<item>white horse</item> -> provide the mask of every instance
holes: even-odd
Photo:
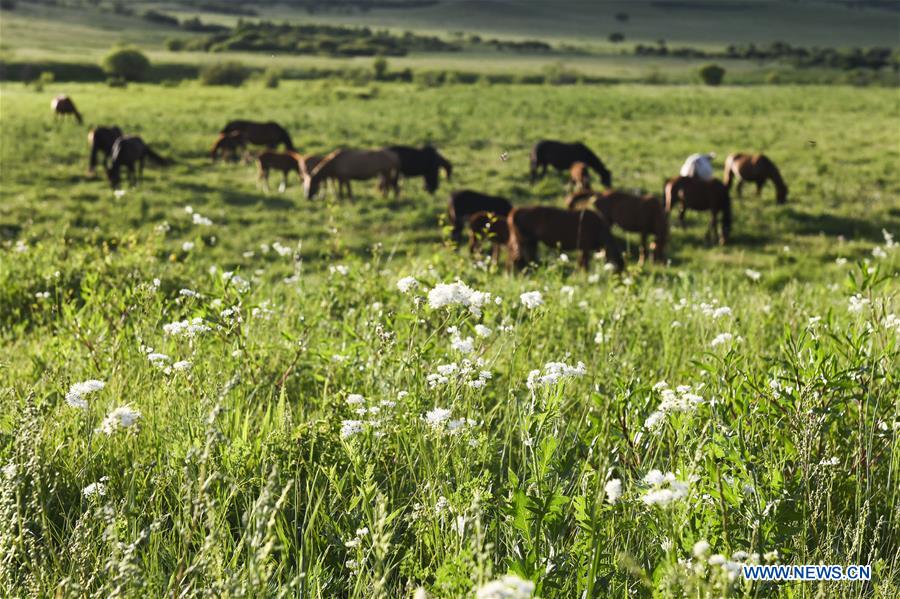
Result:
[[[714,152],[705,154],[693,154],[689,156],[681,168],[680,175],[687,177],[698,177],[705,180],[712,180],[714,176],[714,172],[712,164],[712,160],[715,156]]]

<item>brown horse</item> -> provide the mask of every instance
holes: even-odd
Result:
[[[103,163],[104,167],[108,166],[109,161],[115,141],[123,135],[122,130],[116,126],[110,127],[97,127],[90,130],[88,136],[88,143],[91,148],[88,173],[89,176],[94,176],[98,157],[98,154],[103,154],[104,158]]]
[[[757,188],[757,195],[760,195],[762,188],[768,180],[772,181],[776,189],[776,203],[781,204],[787,202],[788,188],[775,164],[766,156],[762,154],[752,155],[748,154],[736,153],[728,156],[725,162],[724,173],[724,183],[730,189],[734,178],[738,178],[737,189],[737,195],[741,197],[743,184],[747,181],[755,183]]]
[[[258,174],[258,178],[267,193],[269,189],[268,179],[270,170],[276,170],[282,172],[283,180],[280,186],[279,191],[286,189],[288,176],[292,171],[297,173],[298,178],[302,179],[301,161],[303,157],[295,152],[284,152],[264,151],[258,155],[257,160]]]
[[[469,250],[474,255],[479,254],[484,241],[489,240],[492,248],[491,257],[494,264],[498,263],[501,248],[509,242],[509,230],[505,215],[498,215],[491,212],[481,211],[469,216],[470,237]]]
[[[234,159],[240,154],[246,152],[247,143],[243,133],[239,131],[235,131],[230,133],[220,133],[213,145],[210,152],[212,161],[215,162],[221,153],[223,159],[227,157]]]
[[[272,150],[276,148],[283,143],[288,151],[295,151],[291,138],[285,129],[275,122],[259,122],[242,120],[228,122],[220,133],[224,134],[241,133],[246,143],[265,146]]]
[[[51,100],[51,107],[57,119],[64,118],[68,115],[73,115],[79,124],[83,124],[83,120],[81,115],[70,98],[65,95],[60,95]]]
[[[614,265],[617,271],[624,270],[624,261],[617,243],[610,230],[609,224],[603,216],[591,210],[584,210],[576,212],[550,207],[537,206],[522,208],[514,208],[507,217],[510,235],[509,248],[509,263],[511,267],[521,268],[537,259],[538,242],[564,250],[581,250],[579,264],[587,271],[593,252],[605,248],[607,260]]]
[[[306,199],[311,199],[315,197],[322,182],[328,179],[338,180],[338,198],[343,197],[343,190],[346,189],[348,196],[352,201],[351,181],[372,179],[378,177],[390,183],[389,187],[393,187],[396,196],[399,191],[397,184],[397,174],[400,164],[397,154],[389,150],[352,150],[340,149],[332,152],[314,167],[303,174]],[[382,189],[383,195],[387,195],[388,185]]]
[[[728,187],[718,179],[706,180],[696,177],[686,177],[680,176],[669,179],[664,186],[666,213],[672,210],[674,202],[680,201],[679,222],[684,227],[685,212],[689,208],[693,210],[712,212],[710,226],[707,232],[707,241],[715,240],[717,236],[721,245],[728,243],[732,221],[731,201]],[[722,217],[721,235],[718,235],[717,216],[721,211]]]
[[[626,231],[640,233],[641,237],[639,264],[643,263],[648,252],[648,239],[651,234],[655,239],[652,245],[654,262],[663,262],[669,230],[669,219],[663,203],[659,197],[649,194],[639,196],[616,190],[609,190],[601,192],[575,194],[566,199],[570,210],[584,204],[585,200],[591,202],[594,208],[610,223],[618,226]]]
[[[512,204],[508,199],[489,195],[470,190],[459,190],[451,193],[448,203],[448,211],[449,221],[452,226],[451,237],[457,244],[461,244],[463,230],[473,214],[480,212],[486,212],[505,217],[512,209]]]
[[[575,193],[585,191],[591,189],[590,176],[588,166],[583,162],[577,160],[570,169],[570,176],[569,187],[570,193],[575,192]]]
[[[171,160],[161,156],[155,152],[138,136],[122,136],[117,139],[113,145],[111,156],[111,166],[105,170],[112,189],[118,189],[121,179],[121,170],[124,166],[128,171],[131,184],[136,185],[143,177],[144,162],[148,160],[158,165],[165,166],[172,164]]]

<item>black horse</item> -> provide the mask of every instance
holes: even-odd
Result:
[[[449,199],[448,208],[449,220],[453,227],[451,238],[459,244],[462,240],[462,231],[467,224],[471,215],[482,211],[492,213],[499,216],[507,216],[512,209],[512,205],[510,201],[502,197],[493,196],[470,190],[453,191]]]
[[[123,136],[123,132],[118,126],[106,127],[101,127],[103,126],[90,129],[88,136],[88,142],[91,148],[88,173],[91,175],[95,172],[98,154],[102,153],[104,157],[103,161],[104,167],[107,167],[115,141],[119,138]]]
[[[245,141],[251,144],[265,146],[271,149],[277,148],[279,144],[283,144],[288,151],[296,151],[287,131],[278,124],[272,121],[266,122],[259,122],[244,120],[234,120],[226,124],[221,133],[228,135],[234,133],[240,133]]]
[[[117,189],[121,180],[121,168],[126,167],[129,172],[129,179],[132,185],[136,185],[143,176],[144,163],[148,159],[157,165],[164,166],[171,164],[170,160],[161,156],[149,148],[139,136],[124,136],[118,138],[113,145],[111,156],[111,166],[106,169],[107,175],[112,188]]]
[[[575,162],[582,162],[596,172],[605,187],[610,188],[612,184],[611,173],[597,156],[584,144],[579,142],[571,143],[549,140],[542,140],[537,143],[532,150],[530,157],[530,180],[532,184],[539,178],[545,176],[548,165],[560,171],[570,169]]]
[[[396,145],[386,148],[397,154],[400,160],[399,174],[407,178],[418,177],[424,177],[424,188],[428,193],[433,194],[439,186],[439,173],[442,168],[445,172],[449,182],[451,176],[452,164],[431,145],[426,145],[421,148],[401,145]]]

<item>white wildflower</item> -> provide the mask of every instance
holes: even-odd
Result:
[[[90,484],[83,488],[82,493],[85,498],[90,499],[96,496],[102,497],[106,495],[107,487],[103,482],[95,482]]]
[[[545,365],[543,370],[534,370],[529,373],[526,385],[528,389],[533,390],[541,386],[552,386],[566,378],[571,378],[580,377],[586,374],[586,367],[584,363],[579,361],[576,366],[570,366],[562,362],[550,362]]]
[[[848,311],[855,314],[861,312],[866,309],[866,308],[870,302],[869,298],[864,298],[861,294],[857,294],[849,298],[848,303]]]
[[[329,272],[332,274],[337,274],[341,276],[347,276],[349,273],[349,269],[347,266],[340,264],[336,265],[329,266]]]
[[[508,574],[497,580],[488,583],[479,588],[476,592],[476,599],[530,599],[534,593],[535,587],[534,583],[528,580],[524,580],[513,574]]]
[[[611,479],[606,483],[604,488],[607,501],[611,504],[615,504],[622,495],[622,483],[620,479]]]
[[[414,277],[408,276],[400,279],[397,283],[397,288],[403,293],[407,293],[412,290],[418,287],[419,283]]]
[[[749,268],[745,270],[745,275],[753,281],[758,281],[761,277],[761,273],[758,271]]]
[[[345,439],[362,432],[363,430],[363,422],[359,420],[343,420],[342,422],[340,434],[341,438]]]
[[[695,543],[692,550],[692,553],[695,558],[701,559],[706,556],[710,549],[710,544],[704,540],[700,540]]]
[[[211,330],[209,326],[205,325],[202,318],[198,317],[190,320],[177,321],[163,325],[164,334],[175,337],[185,337],[191,339],[200,334]]]
[[[435,409],[428,411],[425,416],[426,422],[434,429],[442,428],[444,424],[451,417],[451,412],[449,409],[441,408],[435,408]]]
[[[121,428],[128,428],[134,424],[141,416],[140,412],[134,409],[129,406],[125,405],[112,410],[105,418],[100,425],[100,430],[106,434],[111,435]]]
[[[364,397],[359,394],[351,394],[347,396],[346,402],[350,405],[361,405],[365,403]]]
[[[711,343],[711,347],[715,347],[731,342],[733,339],[733,334],[726,332],[718,335],[713,339]]]
[[[200,214],[195,212],[192,216],[192,220],[193,224],[197,225],[206,226],[210,226],[214,224],[209,218],[205,217]]]
[[[176,371],[185,371],[189,370],[192,366],[192,362],[185,360],[180,361],[176,362],[172,365],[172,369]]]
[[[875,246],[871,252],[873,257],[877,259],[883,259],[887,258],[887,254],[883,248],[879,246]]]
[[[476,335],[483,338],[491,335],[492,331],[490,328],[481,324],[477,324],[474,328]]]
[[[543,298],[541,292],[537,291],[531,291],[520,294],[520,300],[522,305],[529,309],[534,309],[544,304]]]
[[[182,250],[185,252],[189,252],[194,249],[195,245],[194,242],[189,241],[185,241],[182,245]]]
[[[105,388],[105,382],[94,379],[72,384],[69,390],[65,397],[66,402],[73,407],[85,410],[88,406],[85,396]]]
[[[468,308],[470,312],[476,316],[481,316],[482,312],[481,308],[491,300],[491,294],[474,290],[458,280],[457,282],[450,284],[438,284],[428,292],[428,301],[430,309],[437,309],[458,304]]]
[[[474,340],[471,336],[464,339],[459,336],[457,336],[451,340],[451,348],[456,351],[466,354],[474,352]]]

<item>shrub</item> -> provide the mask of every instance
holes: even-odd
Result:
[[[280,81],[283,75],[281,70],[270,66],[263,74],[263,83],[266,88],[274,89],[279,87]]]
[[[149,70],[150,66],[150,62],[148,58],[136,48],[128,47],[120,47],[113,50],[105,56],[101,64],[104,71],[113,77],[121,78],[130,81],[139,81],[143,79]]]
[[[127,80],[123,78],[119,77],[109,77],[106,82],[109,87],[116,88],[123,88],[127,87]]]
[[[699,69],[699,74],[702,80],[706,85],[715,86],[719,85],[723,80],[726,72],[724,68],[715,64],[708,64]]]
[[[619,32],[615,32],[611,34],[610,33],[609,38],[608,38],[610,42],[617,43],[623,42],[625,39],[625,35]]]
[[[175,38],[170,38],[165,41],[165,46],[169,51],[176,52],[184,50],[185,46],[185,42],[183,39]]]
[[[142,18],[150,22],[162,25],[178,27],[179,23],[178,19],[169,15],[153,10],[149,10],[143,13]]]
[[[200,81],[205,85],[228,85],[237,87],[242,85],[250,75],[249,71],[242,63],[234,61],[228,61],[226,62],[209,65],[203,68],[200,73]]]
[[[388,63],[386,59],[382,56],[378,56],[373,63],[374,75],[375,80],[384,80],[386,76],[388,68]]]

